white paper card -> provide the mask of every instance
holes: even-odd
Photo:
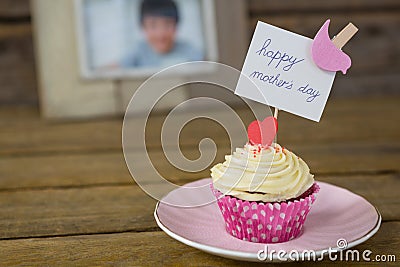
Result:
[[[248,86],[249,82],[246,77],[240,76],[235,92],[236,94],[277,108],[318,122],[320,119],[331,89],[335,76],[336,72],[325,71],[321,69],[313,62],[311,54],[312,39],[279,28],[259,21],[256,28],[241,72],[258,86]]]

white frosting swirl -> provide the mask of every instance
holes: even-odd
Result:
[[[241,199],[251,201],[278,202],[298,197],[311,187],[314,182],[314,178],[305,162],[293,153],[277,144],[273,144],[266,148],[256,145],[247,144],[242,148],[237,148],[233,155],[229,155],[225,156],[225,162],[215,165],[211,170],[211,175],[214,187],[223,193],[234,196]]]

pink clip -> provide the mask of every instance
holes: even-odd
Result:
[[[334,42],[330,39],[328,31],[330,20],[328,19],[321,28],[316,35],[313,42],[311,52],[312,50],[312,57],[316,65],[322,69],[329,71],[341,71],[344,75],[351,66],[351,61],[350,57],[334,44]]]

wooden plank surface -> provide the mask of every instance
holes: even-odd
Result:
[[[314,144],[319,143],[340,142],[344,140],[351,142],[356,141],[397,141],[400,125],[392,122],[397,119],[397,113],[393,112],[400,103],[400,97],[382,97],[380,98],[370,98],[359,100],[333,99],[328,103],[320,123],[316,123],[290,114],[282,111],[279,116],[279,126],[278,141],[289,146],[303,142],[311,136]],[[2,118],[0,113],[0,155],[25,155],[37,153],[76,153],[80,151],[106,151],[111,150],[120,151],[122,130],[121,119],[111,119],[99,121],[84,122],[54,123],[42,120],[37,116],[28,115],[28,110],[11,109]],[[200,140],[208,135],[218,143],[227,143],[227,136],[222,127],[218,127],[215,123],[204,120],[195,120],[184,128],[181,134],[181,146],[196,146]],[[160,148],[160,132],[164,116],[153,116],[149,122],[152,131],[148,131],[149,147]],[[246,125],[254,119],[251,113],[240,107],[238,112],[241,116]],[[360,116],[367,117],[370,123],[360,120]],[[207,131],[199,131],[199,127]]]
[[[25,18],[25,19],[30,17],[30,1],[28,0],[4,0],[0,1],[0,19],[6,20],[17,21]]]
[[[146,195],[132,180],[124,162],[121,147],[121,117],[85,122],[76,121],[57,123],[40,119],[37,110],[25,107],[13,108],[1,106],[0,114],[0,266],[25,265],[47,266],[58,265],[187,266],[193,265],[214,266],[243,266],[243,262],[233,261],[210,255],[177,242],[158,229],[152,215],[155,201]],[[314,123],[281,111],[278,141],[301,156],[309,164],[317,179],[344,187],[364,197],[380,210],[384,222],[376,235],[366,242],[358,246],[358,250],[371,249],[375,254],[396,254],[398,262],[400,255],[400,214],[398,192],[400,185],[399,167],[400,153],[400,125],[398,121],[400,98],[391,97],[347,99],[350,94],[368,94],[397,93],[400,67],[398,59],[400,43],[398,32],[400,2],[395,0],[341,0],[330,2],[312,0],[298,4],[282,1],[251,0],[247,5],[249,14],[248,33],[252,32],[257,19],[312,37],[325,18],[333,19],[330,32],[332,36],[349,21],[349,17],[361,30],[345,48],[351,55],[354,63],[347,76],[338,75],[332,95],[343,97],[330,99],[320,124]],[[3,0],[0,4],[0,103],[35,103],[37,100],[29,6],[29,0]],[[202,138],[210,137],[219,145],[218,155],[214,162],[223,161],[223,155],[229,152],[229,143],[223,129],[210,121],[195,120],[182,131],[181,142],[184,154],[191,158],[199,156],[197,145]],[[150,119],[148,135],[150,155],[159,170],[171,181],[181,184],[209,175],[208,169],[190,175],[171,166],[160,150],[159,136],[164,116],[158,115]],[[71,33],[70,21],[62,9],[51,14],[68,22],[67,33]],[[249,112],[239,107],[239,113],[246,125],[254,118]],[[85,103],[86,110],[77,110],[89,113],[96,109],[94,103]],[[45,29],[55,29],[53,24],[43,24],[40,19],[39,24],[47,25]],[[246,27],[244,18],[240,17],[240,27]],[[323,261],[325,265],[337,265],[338,262]],[[305,262],[296,266],[311,266],[315,263]],[[110,109],[119,109],[106,101]],[[356,261],[345,264],[359,266]],[[231,57],[236,63],[241,57]],[[84,91],[92,97],[94,92]],[[97,84],[90,84],[98,91]],[[77,81],[68,81],[67,86]]]
[[[127,168],[121,151],[72,154],[41,155],[37,156],[0,157],[0,191],[6,191],[12,189],[27,189],[57,187],[71,187],[94,185],[114,185],[131,183],[132,179]],[[385,142],[359,143],[338,142],[329,144],[309,145],[294,145],[286,147],[294,152],[305,160],[315,175],[320,176],[325,176],[334,174],[340,176],[363,174],[374,174],[400,172],[400,142],[392,143]],[[170,164],[162,151],[152,150],[149,154],[153,163],[163,176],[172,180],[191,180],[210,176],[209,168],[199,172],[191,173],[179,170]],[[211,165],[224,161],[224,156],[230,153],[230,146],[219,146],[216,157]],[[196,146],[183,148],[182,153],[191,160],[200,156]],[[143,164],[146,158],[137,157],[142,161],[135,164]],[[207,152],[212,150],[204,150]]]
[[[138,186],[128,186],[98,187],[94,188],[33,190],[13,192],[6,192],[0,193],[0,203],[1,208],[0,215],[0,239],[34,236],[50,236],[131,231],[142,231],[156,228],[152,213],[154,209],[156,202],[145,194]]]
[[[20,23],[13,23],[1,22],[2,5],[4,5],[3,0],[0,5],[0,104],[15,104],[15,103],[37,105],[37,93],[35,71],[33,46],[31,25],[30,25],[29,21],[23,21]],[[15,15],[11,14],[9,15],[12,17]],[[10,3],[13,1],[5,1]]]
[[[35,62],[33,48],[32,33],[30,19],[30,0],[2,0],[0,3],[0,105],[19,104],[37,105],[38,98],[37,95],[37,84],[35,74]]]
[[[130,233],[110,234],[37,239],[10,240],[0,242],[0,249],[3,255],[0,259],[0,265],[10,266],[15,265],[33,265],[37,266],[48,265],[92,265],[145,266],[261,266],[256,263],[247,263],[225,259],[220,257],[211,255],[178,242],[161,232],[145,232],[143,233]],[[386,255],[393,254],[397,256],[400,243],[398,232],[400,231],[400,222],[388,222],[383,224],[379,232],[369,240],[355,248],[362,252],[367,249],[373,251],[371,258],[377,254]],[[376,262],[346,262],[346,265],[355,266],[362,264],[368,266],[378,266]],[[321,263],[303,262],[303,263],[288,264],[284,266],[315,266]],[[323,260],[324,265],[330,266],[344,263]],[[385,266],[397,266],[396,263],[385,263]],[[267,266],[283,266],[278,263]]]
[[[184,265],[193,264],[238,266],[243,263],[219,258],[191,248],[171,239],[157,228],[152,214],[156,201],[145,194],[133,181],[125,165],[121,149],[121,118],[100,121],[57,123],[40,120],[37,113],[28,108],[0,108],[0,250],[5,256],[0,257],[0,265],[58,265],[162,265]],[[400,215],[398,191],[400,187],[399,164],[400,157],[399,126],[397,122],[399,98],[374,98],[376,99],[338,100],[329,102],[322,121],[318,124],[282,112],[279,117],[280,133],[278,141],[301,156],[310,166],[318,180],[338,185],[364,197],[380,210],[384,222],[376,237],[358,247],[371,249],[377,253],[397,253],[399,246],[398,236]],[[200,155],[197,146],[199,141],[206,136],[216,139],[219,149],[215,162],[221,161],[230,148],[222,129],[211,122],[195,121],[182,131],[183,154],[192,159]],[[161,151],[157,130],[161,128],[163,116],[151,117],[149,141],[149,154],[159,171],[174,183],[183,184],[209,175],[209,169],[190,175],[171,166]],[[253,117],[247,111],[239,110],[240,115],[247,124]],[[308,262],[299,265],[309,266]],[[328,261],[327,265],[335,264]]]
[[[400,3],[396,0],[382,0],[378,1],[372,0],[350,0],[323,1],[315,0],[303,1],[300,3],[293,4],[295,2],[287,1],[259,0],[250,0],[248,6],[249,6],[250,14],[268,13],[272,14],[276,14],[276,12],[321,12],[328,11],[345,12],[356,12],[362,10],[369,11],[378,9],[382,9],[387,10],[396,9],[400,8]]]
[[[42,236],[52,236],[117,232],[126,231],[142,231],[156,228],[152,213],[156,201],[149,197],[136,185],[124,185],[69,188],[10,191],[0,192],[0,239]],[[400,180],[398,174],[393,175],[372,175],[315,177],[321,181],[325,181],[349,189],[355,193],[362,195],[380,210],[384,221],[391,220],[400,220],[400,210],[396,208],[400,205],[397,191],[392,188],[400,188]],[[176,179],[171,181],[181,184],[191,181],[190,179]]]

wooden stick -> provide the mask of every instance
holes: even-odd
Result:
[[[341,30],[332,40],[333,43],[337,48],[342,49],[342,48],[354,35],[358,30],[358,28],[351,23],[349,23],[346,27]]]
[[[276,108],[274,110],[274,118],[277,119],[278,118],[278,114],[279,110],[280,109]]]

